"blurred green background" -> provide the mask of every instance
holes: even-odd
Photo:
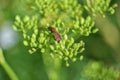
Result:
[[[88,37],[83,37],[84,40],[86,44],[85,49],[86,47],[86,49],[83,54],[84,54],[84,60],[73,63],[68,68],[64,65],[62,65],[61,74],[61,80],[120,80],[120,33],[120,0],[112,0],[111,4],[116,3],[118,4],[118,6],[114,15],[107,15],[107,17],[105,18],[97,17],[95,27],[98,27],[100,31],[95,34],[93,34]],[[6,59],[8,63],[18,76],[20,80],[48,80],[47,74],[45,70],[44,64],[42,58],[42,56],[39,51],[32,55],[27,52],[28,48],[26,48],[23,44],[22,40],[22,35],[20,32],[16,32],[12,29],[12,25],[14,21],[15,16],[18,14],[23,15],[27,13],[25,10],[26,3],[21,0],[0,0],[0,46],[3,50],[5,58]],[[9,80],[9,78],[2,66],[0,64],[0,80]],[[26,5],[29,6],[29,4]],[[119,78],[118,76],[119,74]]]

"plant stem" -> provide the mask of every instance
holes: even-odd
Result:
[[[10,78],[12,80],[19,80],[15,73],[14,72],[6,61],[3,54],[1,47],[0,50],[0,64],[4,69]]]
[[[62,60],[58,59],[53,60],[51,56],[49,54],[45,53],[43,55],[43,60],[46,70],[49,80],[60,80],[60,74],[59,74],[61,66],[61,61]]]

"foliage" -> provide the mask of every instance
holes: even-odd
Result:
[[[99,30],[98,29],[94,27],[96,23],[95,22],[95,18],[98,16],[102,16],[104,19],[106,14],[114,14],[115,10],[114,10],[117,5],[118,4],[112,4],[111,6],[111,0],[58,0],[20,0],[22,1],[21,5],[19,1],[15,1],[14,5],[17,6],[20,4],[20,6],[16,8],[17,7],[14,7],[12,13],[15,14],[21,12],[15,17],[15,21],[13,26],[14,30],[19,31],[21,31],[24,39],[23,40],[23,44],[29,49],[28,52],[33,56],[29,59],[23,65],[23,57],[25,58],[24,62],[25,61],[28,56],[28,54],[26,58],[25,54],[23,46],[22,45],[21,51],[24,55],[23,56],[19,55],[17,57],[22,59],[20,62],[22,64],[18,64],[17,66],[12,66],[17,70],[18,68],[18,73],[17,73],[21,78],[19,79],[28,79],[30,80],[32,78],[28,77],[29,70],[32,74],[30,72],[29,76],[32,75],[33,80],[34,79],[41,79],[44,77],[42,76],[44,71],[42,73],[41,65],[37,64],[36,63],[37,60],[38,62],[43,60],[44,66],[46,70],[49,80],[66,80],[66,73],[64,71],[62,75],[60,71],[64,70],[61,65],[63,60],[63,64],[65,62],[66,66],[69,66],[71,62],[75,62],[78,60],[83,60],[83,53],[85,50],[85,46],[87,45],[82,37],[86,37],[84,38],[91,36],[89,35],[95,33]],[[91,62],[85,65],[85,63],[81,65],[82,61],[81,61],[78,66],[77,68],[73,67],[76,74],[80,76],[72,78],[74,74],[73,72],[71,77],[69,73],[68,75],[69,79],[73,79],[78,80],[80,79],[85,80],[92,80],[103,79],[107,80],[119,78],[119,71],[118,71],[112,68],[114,67],[109,68],[98,62]],[[61,38],[60,42],[56,41],[53,36],[54,34],[49,31],[48,28],[50,26],[54,27],[59,34],[60,34]],[[42,57],[43,58],[39,60],[38,61],[38,56],[37,59],[32,55],[37,55]],[[39,69],[32,66],[36,64]],[[20,67],[24,68],[22,67],[27,66],[22,71]],[[22,73],[27,74],[27,77],[22,75]],[[12,78],[16,77],[16,75],[13,77],[10,75],[8,76]],[[13,61],[17,60],[16,56],[13,60]],[[40,55],[36,54],[32,54],[35,53],[41,53]],[[6,70],[7,74],[11,71]],[[39,77],[38,75],[40,72],[41,76]],[[8,63],[9,61],[13,59],[9,59],[8,58]],[[31,64],[34,63],[31,67],[30,63]],[[80,67],[81,68],[80,71],[78,71]],[[33,73],[38,72],[37,73],[37,75]],[[8,52],[10,53],[11,52],[12,54],[12,51]],[[13,65],[16,65],[15,62]],[[78,74],[76,73],[80,73],[80,75]],[[46,77],[43,79],[47,79]],[[36,59],[36,61],[33,60]],[[22,9],[24,10],[19,10]]]
[[[117,80],[119,78],[120,74],[118,70],[112,67],[104,66],[106,65],[101,62],[95,61],[89,61],[87,65],[86,65],[81,73],[81,79],[86,80]]]
[[[33,53],[38,49],[40,49],[41,53],[45,54],[46,53],[54,58],[58,58],[63,60],[66,62],[66,66],[69,66],[69,60],[73,61],[73,62],[77,60],[77,56],[79,55],[81,60],[82,58],[80,57],[83,57],[81,53],[85,50],[84,45],[85,45],[84,41],[80,39],[79,42],[77,39],[82,36],[88,36],[92,33],[94,33],[98,31],[98,29],[95,29],[94,26],[95,23],[93,18],[89,15],[84,16],[84,11],[87,11],[93,14],[93,15],[97,15],[97,13],[104,15],[103,13],[108,12],[114,13],[114,9],[116,6],[116,4],[112,6],[109,6],[110,1],[108,0],[103,0],[101,4],[101,0],[92,0],[91,2],[88,0],[85,2],[88,3],[83,5],[85,6],[83,6],[75,0],[74,1],[70,0],[59,0],[61,1],[53,0],[36,0],[32,2],[31,1],[32,5],[30,6],[35,14],[31,16],[28,16],[28,15],[23,18],[19,17],[21,16],[16,16],[15,22],[13,27],[14,27],[15,30],[19,30],[23,32],[24,41],[23,42],[25,46],[30,46],[31,48],[29,51],[29,53]],[[60,34],[62,38],[62,39],[59,43],[55,41],[51,35],[53,35],[46,29],[50,26],[53,26]]]

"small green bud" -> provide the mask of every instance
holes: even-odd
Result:
[[[40,50],[42,47],[42,45],[40,43],[39,46]]]
[[[88,5],[87,7],[85,4],[84,8],[88,11],[89,11]]]
[[[31,38],[31,43],[34,43],[36,41],[35,38]]]
[[[43,49],[42,47],[41,52],[44,53],[45,51],[44,47]]]
[[[65,47],[64,45],[61,45],[61,48],[62,50],[66,48]]]
[[[13,24],[13,29],[17,31],[18,30],[16,26],[14,25]]]
[[[36,38],[36,34],[32,34],[32,38],[36,39],[34,38]]]
[[[84,18],[81,18],[81,25],[83,25],[85,21]]]
[[[91,7],[91,11],[94,13],[96,10],[95,9]]]
[[[73,57],[73,53],[74,49],[70,49],[70,52],[69,57],[72,58]]]
[[[35,43],[32,43],[33,48],[34,47],[37,47],[37,43],[33,42]]]
[[[34,34],[38,34],[38,29],[35,29],[34,32]]]
[[[64,60],[66,61],[70,58],[67,57],[65,57]]]
[[[66,60],[66,67],[69,67],[70,65]]]
[[[99,29],[97,28],[95,29],[93,29],[92,33],[95,33],[99,31]]]
[[[74,42],[74,38],[70,38],[70,43],[73,44]]]
[[[31,55],[33,52],[31,49],[27,51],[30,53]]]
[[[74,49],[75,49],[79,46],[76,44],[73,45]]]
[[[24,39],[23,43],[26,47],[27,46],[29,45],[27,41],[25,40]]]
[[[86,49],[84,47],[80,49],[80,53],[81,53]]]
[[[81,55],[80,58],[80,60],[83,60],[83,55]]]
[[[44,37],[44,34],[42,33],[40,33],[40,37]]]
[[[32,48],[32,51],[35,52],[37,50],[34,48]]]
[[[69,55],[69,51],[65,49],[65,52],[64,52],[67,57]]]
[[[74,62],[78,59],[74,57],[73,59],[72,57],[72,62]]]
[[[21,22],[21,20],[19,16],[18,15],[15,17],[16,21]]]
[[[59,59],[62,59],[63,57],[64,56],[60,56],[59,54]]]
[[[53,53],[50,53],[50,55],[54,60],[55,57]]]
[[[30,36],[27,36],[27,39],[30,40]]]
[[[116,13],[115,12],[115,10],[113,9],[109,12],[112,14]]]
[[[118,7],[118,4],[114,4],[112,7],[114,8]]]
[[[49,46],[52,51],[54,51],[54,47],[55,46],[51,45]]]
[[[23,38],[26,39],[27,37],[26,33],[23,33]]]
[[[64,36],[65,41],[66,40],[68,39],[68,38],[66,34]]]
[[[25,16],[23,20],[23,22],[28,22],[30,20],[29,16]]]
[[[76,34],[76,30],[72,30],[73,33]]]

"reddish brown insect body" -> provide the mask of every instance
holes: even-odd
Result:
[[[61,39],[61,37],[60,34],[55,30],[56,29],[51,26],[47,28],[54,34],[54,36],[55,39],[58,43]]]

